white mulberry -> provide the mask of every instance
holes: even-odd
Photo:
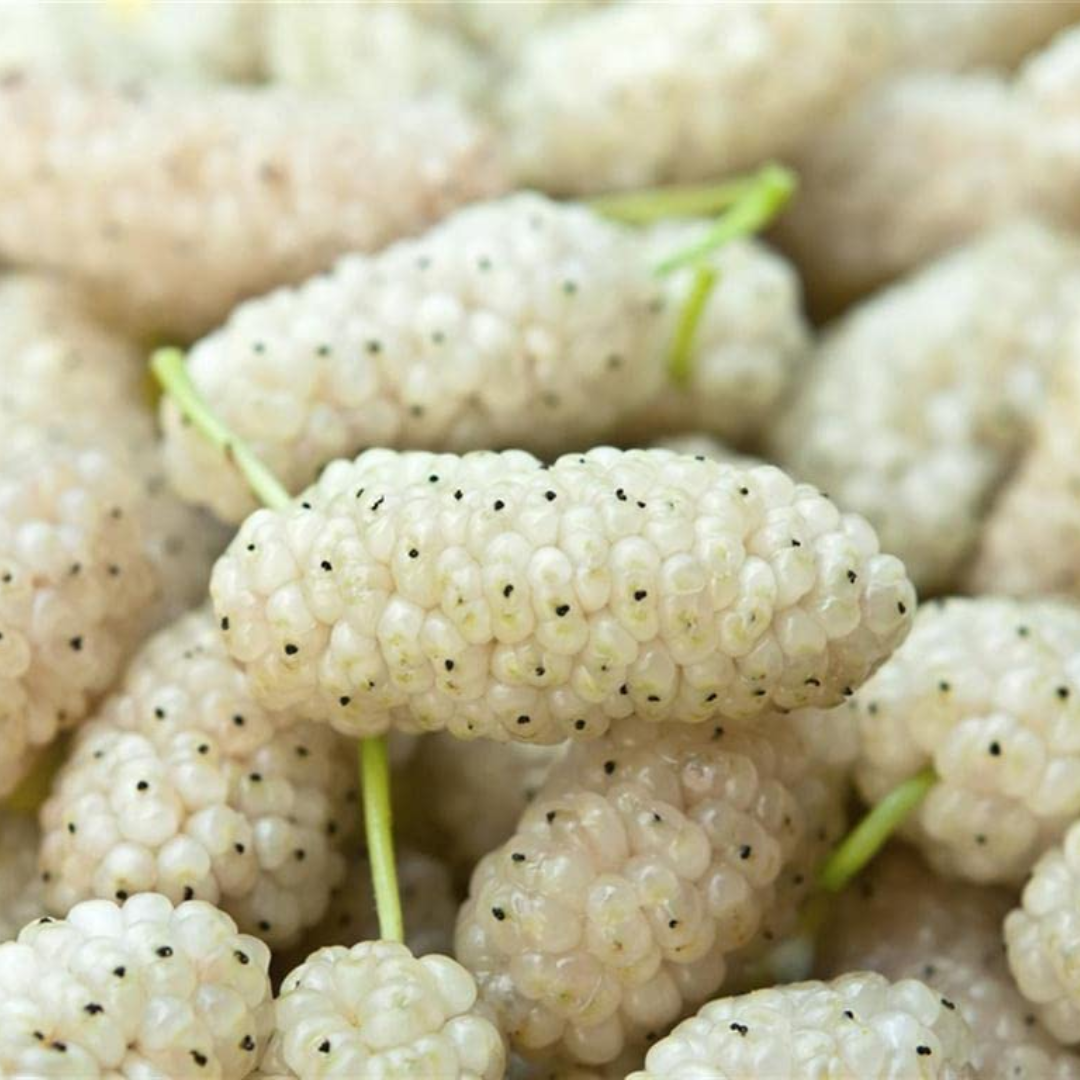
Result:
[[[846,709],[822,715],[803,735],[791,717],[773,716],[747,726],[656,725],[634,720],[620,721],[604,739],[574,746],[525,813],[514,836],[478,864],[457,927],[456,954],[477,976],[482,994],[519,1050],[597,1065],[642,1045],[722,986],[729,955],[755,940],[784,887],[782,879],[821,824],[817,808],[843,789],[833,768],[822,763],[820,745],[835,739],[845,744]]]
[[[464,209],[420,238],[401,242],[374,256],[352,255],[298,289],[282,289],[241,306],[222,329],[197,344],[187,359],[192,381],[236,434],[245,439],[291,492],[312,483],[325,463],[373,445],[456,450],[510,446],[549,452],[587,444],[658,393],[664,378],[663,355],[666,333],[661,287],[651,271],[646,248],[635,231],[610,223],[583,207],[523,194]],[[172,478],[179,491],[236,521],[256,505],[239,474],[184,421],[173,401],[165,400],[163,414]]]
[[[327,718],[345,733],[374,734],[393,727],[538,742],[600,734],[612,719],[636,713],[650,720],[704,721],[714,716],[754,717],[774,708],[835,704],[870,674],[907,634],[915,596],[898,559],[879,553],[875,534],[858,516],[842,515],[826,498],[771,467],[746,469],[657,450],[628,451],[601,448],[545,466],[524,452],[441,455],[370,450],[354,462],[334,462],[300,500],[279,512],[261,510],[249,517],[214,571],[210,590],[231,652],[249,673],[254,694],[270,708],[296,707],[305,716]]]
[[[847,97],[876,75],[888,60],[890,18],[881,5],[711,4],[682,3],[616,4],[554,23],[525,39],[497,102],[518,182],[560,193],[582,193],[668,182],[707,179],[784,154],[805,138]]]
[[[140,894],[120,906],[102,899],[78,904],[62,922],[44,918],[24,927],[17,940],[0,944],[0,1068],[6,1076],[143,1078],[148,1076],[244,1078],[257,1063],[273,1022],[268,972],[269,952],[261,941],[238,933],[232,919],[205,902],[193,901],[175,907],[161,895]]]
[[[851,973],[828,983],[808,982],[757,991],[749,995],[712,1001],[649,1051],[644,1069],[627,1080],[664,1080],[715,1077],[719,1080],[802,1080],[810,1076],[844,1080],[974,1080],[977,1074],[971,1063],[971,1035],[959,1014],[926,985],[912,979],[892,983],[876,973]]]
[[[1060,1041],[1067,1044],[1080,1044],[1080,973],[1076,960],[1080,947],[1080,829],[1074,824],[1066,833],[1061,843],[1045,853],[1037,864],[1023,892],[1021,905],[1009,913],[1005,921],[1005,938],[1008,951],[1008,963],[1020,991],[1032,1004],[1043,1025]]]
[[[506,1053],[500,1034],[477,1003],[476,985],[467,971],[447,956],[432,955],[416,958],[405,946],[381,941],[320,949],[285,979],[275,1006],[275,1029],[262,1072],[311,1080],[325,1076],[376,1076],[383,1080],[503,1080]]]
[[[853,699],[863,744],[856,776],[862,793],[870,803],[929,764],[935,768],[937,781],[903,828],[933,866],[946,874],[980,882],[1019,883],[1037,858],[1080,813],[1080,744],[1076,735],[1080,718],[1080,610],[1064,603],[982,598],[950,600],[922,607],[907,641]]]
[[[1052,370],[1070,339],[1066,333],[1080,299],[1080,253],[1070,242],[1033,223],[1016,223],[955,252],[851,311],[824,339],[814,363],[774,435],[775,456],[791,473],[828,491],[838,504],[865,515],[880,532],[883,547],[899,556],[922,591],[948,588],[973,544],[993,493],[1022,452],[1037,413],[1044,406]]]
[[[316,272],[345,251],[371,249],[422,227],[459,203],[502,187],[488,133],[449,101],[417,103],[365,118],[355,103],[293,96],[283,91],[227,89],[183,91],[165,86],[112,88],[15,74],[0,83],[0,253],[19,263],[57,268],[86,283],[140,326],[192,336],[215,324],[240,298]]]
[[[199,611],[158,633],[132,662],[121,687],[80,731],[43,810],[42,868],[47,874],[48,907],[61,914],[78,901],[95,896],[120,899],[138,892],[159,891],[175,902],[196,897],[221,906],[245,928],[275,945],[287,945],[324,916],[332,890],[344,877],[345,865],[339,849],[357,823],[353,757],[326,726],[269,714],[252,701],[241,672],[227,655],[208,611]]]
[[[1002,920],[1012,904],[1012,896],[1004,890],[960,884],[936,877],[911,851],[898,844],[879,857],[868,871],[839,899],[830,914],[818,951],[822,974],[827,978],[853,970],[873,970],[892,980],[918,978],[934,988],[956,1007],[973,1034],[972,1062],[984,1080],[1079,1080],[1080,1058],[1066,1052],[1035,1024],[1031,1008],[1015,987],[1006,964],[1002,938]]]

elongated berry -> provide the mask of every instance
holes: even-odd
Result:
[[[293,708],[355,734],[371,734],[393,727],[538,742],[600,734],[612,719],[636,713],[649,720],[705,721],[714,716],[753,717],[775,708],[833,704],[861,683],[906,634],[915,598],[900,561],[880,553],[871,528],[773,467],[747,469],[656,450],[625,452],[602,447],[546,466],[522,452],[445,455],[369,451],[353,462],[336,462],[290,508],[252,514],[215,568],[211,590],[231,654],[245,667],[255,696],[271,708]]]
[[[825,336],[812,367],[772,438],[777,459],[794,475],[820,486],[845,507],[865,515],[880,532],[883,546],[901,557],[920,589],[939,592],[953,584],[974,546],[991,498],[1027,445],[1035,418],[1045,403],[1053,369],[1072,340],[1067,333],[1080,295],[1080,252],[1070,241],[1034,223],[1014,223],[961,248],[852,310]]]
[[[510,839],[479,863],[457,923],[456,955],[476,976],[483,994],[516,1048],[525,1053],[600,1065],[646,1044],[725,984],[728,957],[756,941],[787,888],[785,876],[806,849],[818,845],[843,798],[842,772],[820,760],[824,743],[850,745],[848,712],[840,710],[802,730],[792,717],[771,716],[747,725],[655,725],[639,720],[620,720],[603,739],[576,745],[550,775]]]

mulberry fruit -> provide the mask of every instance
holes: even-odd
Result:
[[[841,514],[826,498],[770,467],[747,469],[655,450],[625,452],[602,447],[546,466],[522,452],[439,455],[376,450],[329,466],[316,485],[285,510],[254,512],[215,567],[210,590],[231,653],[246,667],[255,696],[270,708],[295,708],[306,717],[326,717],[345,733],[368,735],[398,727],[545,743],[603,733],[612,719],[636,713],[650,720],[704,721],[716,715],[746,719],[776,708],[835,704],[868,676],[905,636],[916,601],[900,561],[879,553],[874,533],[860,518]]]
[[[876,973],[852,973],[830,982],[804,982],[711,1002],[650,1050],[643,1071],[632,1074],[627,1080],[668,1080],[675,1077],[738,1077],[742,1080],[800,1080],[811,1076],[842,1080],[975,1080],[977,1074],[971,1063],[971,1035],[960,1016],[933,989],[913,979],[892,983]]]
[[[161,892],[174,902],[196,898],[220,905],[246,929],[276,946],[289,944],[323,917],[333,888],[341,882],[346,867],[339,849],[356,826],[353,756],[324,724],[290,724],[291,718],[272,715],[253,703],[241,672],[228,657],[209,613],[201,610],[158,633],[132,662],[122,686],[107,700],[95,718],[83,726],[43,808],[42,867],[47,876],[46,897],[50,909],[61,914],[78,901],[95,896],[112,899],[149,891]]]
[[[162,895],[140,894],[119,905],[101,899],[78,904],[62,922],[45,917],[25,927],[16,940],[0,944],[0,1069],[8,1076],[85,1077],[207,1076],[235,1080],[248,1076],[258,1061],[273,1023],[268,967],[270,955],[262,941],[237,933],[233,920],[207,903],[195,900],[175,907]]]
[[[978,882],[1019,883],[1042,851],[1055,842],[1080,812],[1080,745],[1075,737],[1080,710],[1080,610],[1063,603],[979,598],[950,600],[922,607],[907,641],[853,699],[863,742],[856,776],[863,795],[872,803],[929,764],[940,778],[903,828],[936,870]]]

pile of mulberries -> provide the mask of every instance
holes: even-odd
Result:
[[[331,4],[119,0],[71,5],[0,0],[0,1080],[1042,1080],[1080,1080],[1080,17],[1080,0],[847,4],[606,0],[344,0]]]

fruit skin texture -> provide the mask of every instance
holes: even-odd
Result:
[[[1080,812],[1080,753],[1075,734],[1080,708],[1080,610],[1062,602],[981,597],[952,599],[921,607],[909,639],[856,695],[851,706],[858,718],[862,748],[856,776],[861,795],[871,804],[929,764],[940,778],[901,830],[940,873],[983,883],[1019,884],[1042,852],[1055,842]]]
[[[369,116],[353,102],[312,99],[278,90],[226,88],[193,90],[158,84],[118,88],[82,81],[15,75],[0,85],[0,139],[7,150],[0,166],[0,252],[13,262],[56,269],[91,286],[136,326],[190,338],[216,324],[241,298],[314,273],[346,251],[372,249],[423,227],[460,203],[499,191],[504,184],[488,132],[450,100],[432,100]]]
[[[39,831],[32,817],[17,813],[0,811],[0,942],[14,938],[25,924],[45,913],[44,888],[38,868]]]
[[[174,907],[164,896],[140,893],[121,906],[101,899],[78,904],[63,921],[43,919],[25,926],[17,940],[0,944],[0,1069],[7,1076],[60,1077],[101,1077],[194,1076],[240,1080],[254,1069],[273,1025],[268,950],[260,940],[237,933],[233,920],[209,904],[197,900]]]
[[[644,1070],[631,1075],[627,1080],[714,1080],[801,1080],[809,1076],[843,1080],[892,1080],[899,1077],[923,1080],[975,1080],[977,1074],[971,1063],[971,1034],[955,1009],[948,1008],[935,991],[915,979],[892,983],[876,973],[856,972],[829,982],[812,981],[757,991],[749,995],[712,1001],[649,1051]]]
[[[275,1006],[275,1025],[270,1047],[261,1067],[264,1073],[310,1080],[325,1076],[376,1076],[390,1080],[502,1080],[507,1059],[501,1035],[477,1003],[476,986],[468,972],[448,956],[432,955],[417,958],[403,945],[380,941],[365,941],[348,948],[337,946],[319,950],[285,979]]]
[[[1061,1042],[1070,1045],[1080,1043],[1080,984],[1075,959],[1080,943],[1077,927],[1080,908],[1080,828],[1073,824],[1059,844],[1045,853],[1039,861],[1023,891],[1021,904],[1007,915],[1004,926],[1009,966],[1020,992],[1027,998],[1042,1024]]]
[[[525,813],[514,836],[479,863],[458,920],[455,955],[476,975],[482,994],[519,1053],[599,1065],[642,1046],[724,984],[728,957],[753,943],[777,906],[786,902],[786,874],[806,850],[835,840],[845,792],[841,768],[822,757],[851,742],[847,710],[838,710],[802,729],[796,716],[772,716],[741,725],[656,725],[640,720],[622,720],[602,739],[573,746]]]
[[[779,3],[709,5],[683,3],[666,5],[661,16],[650,5],[618,4],[557,22],[527,38],[502,89],[498,109],[517,183],[561,194],[584,194],[677,181],[707,180],[781,156],[803,140],[845,99],[877,74],[889,58],[889,15],[871,5],[845,5],[826,9]],[[781,68],[787,76],[779,81],[770,75]]]
[[[830,706],[866,678],[906,635],[915,596],[898,559],[879,553],[873,531],[858,517],[842,514],[825,498],[773,468],[744,469],[658,450],[628,451],[600,448],[545,466],[524,452],[479,452],[461,457],[377,450],[328,467],[315,485],[284,511],[260,510],[249,517],[214,570],[211,591],[230,651],[246,668],[254,695],[271,708],[292,708],[359,736],[395,727],[545,743],[602,733],[612,719],[636,713],[650,720],[704,721],[717,715],[750,719],[773,707]]]
[[[96,896],[110,899],[155,890],[175,901],[196,898],[220,905],[246,929],[276,947],[288,945],[324,916],[332,890],[345,876],[345,862],[340,849],[358,825],[353,752],[327,726],[269,713],[252,701],[241,672],[228,657],[210,613],[205,609],[186,616],[151,639],[129,668],[123,684],[79,732],[42,811],[42,869],[49,875],[45,896],[50,909],[60,915],[78,901]]]
[[[818,943],[818,975],[828,978],[853,970],[873,970],[892,980],[918,977],[950,1000],[973,1032],[972,1061],[983,1080],[1077,1080],[1080,1076],[1080,1058],[1065,1051],[1035,1023],[1032,1009],[1013,983],[1002,948],[1002,920],[1014,901],[1009,891],[949,882],[933,874],[909,848],[896,844],[885,851],[836,903]]]
[[[249,444],[291,492],[307,486],[327,462],[371,446],[464,450],[512,446],[547,454],[590,444],[629,412],[643,407],[662,390],[668,322],[648,246],[634,230],[607,221],[589,209],[525,193],[465,208],[418,238],[401,241],[374,255],[348,255],[322,276],[242,304],[223,327],[196,344],[187,358],[191,378],[225,423]],[[174,402],[161,405],[171,477],[183,496],[209,505],[222,518],[238,522],[257,505],[240,475],[181,418]]]
[[[1080,458],[1080,432],[1075,421],[1080,407],[1080,339],[1075,337],[1057,371],[1057,380],[1035,430],[1031,447],[995,502],[981,537],[980,550],[968,576],[968,586],[976,593],[991,592],[1022,596],[1062,594],[1080,598],[1080,479],[1076,465]]]
[[[866,516],[880,533],[883,548],[899,555],[922,593],[950,589],[975,543],[991,498],[1028,443],[1035,418],[1045,404],[1053,370],[1063,353],[1080,295],[1080,249],[1035,222],[1018,222],[993,232],[935,262],[852,310],[826,333],[810,370],[772,437],[774,457],[795,476],[820,486],[842,505]]]

